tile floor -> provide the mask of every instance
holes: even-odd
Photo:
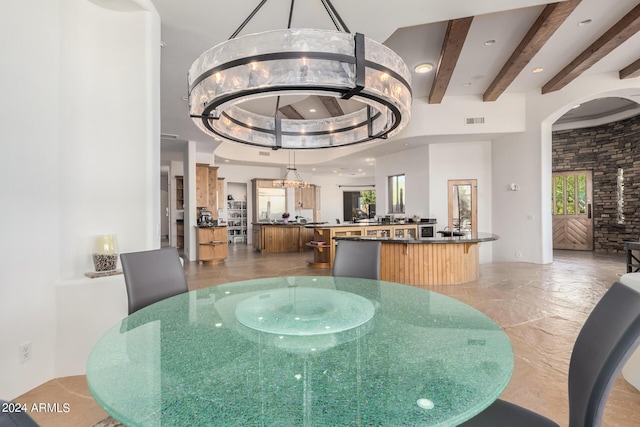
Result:
[[[569,358],[573,343],[581,326],[591,309],[613,281],[626,271],[623,256],[607,256],[581,252],[557,251],[552,264],[502,263],[481,265],[479,280],[465,285],[431,287],[432,290],[454,297],[483,311],[505,329],[513,344],[515,355],[515,369],[510,383],[501,397],[534,410],[555,420],[562,426],[568,426],[567,387],[567,372]],[[310,252],[299,254],[258,254],[243,244],[232,244],[229,250],[229,257],[225,264],[216,266],[204,266],[193,263],[186,263],[187,278],[191,289],[250,278],[293,275],[327,275],[331,271],[309,268],[305,262],[313,257]],[[31,414],[42,427],[88,427],[107,416],[90,396],[84,375],[51,380],[14,400],[30,405],[34,402],[70,403],[69,413]],[[608,401],[602,426],[631,427],[640,425],[640,393],[619,377]]]

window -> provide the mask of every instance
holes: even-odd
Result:
[[[389,213],[405,213],[405,175],[403,174],[399,175],[390,176],[388,184],[389,194]]]

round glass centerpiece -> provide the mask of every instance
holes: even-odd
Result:
[[[299,287],[283,288],[262,293],[249,298],[239,303],[236,308],[236,318],[243,325],[254,330],[267,333],[290,336],[307,336],[329,334],[333,334],[353,329],[366,323],[373,318],[375,311],[373,304],[367,299],[358,295],[337,290]]]

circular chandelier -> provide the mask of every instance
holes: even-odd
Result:
[[[312,149],[345,146],[393,136],[409,123],[412,98],[410,83],[411,75],[404,61],[392,50],[358,33],[351,34],[329,0],[321,0],[337,30],[302,29],[282,29],[235,37],[267,0],[262,0],[231,38],[203,53],[192,65],[188,73],[189,92],[188,96],[190,116],[201,130],[215,137],[246,144],[274,149]],[[291,118],[285,117],[279,108],[281,97],[292,96],[332,97],[336,100],[355,100],[357,108],[345,113],[338,106],[329,117],[317,119]],[[273,114],[246,108],[252,101],[276,97]],[[289,21],[290,28],[293,9],[292,0]]]

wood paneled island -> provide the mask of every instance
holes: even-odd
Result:
[[[313,261],[309,262],[310,266],[316,268],[332,268],[333,264],[335,249],[335,237],[374,237],[387,238],[391,237],[404,238],[415,238],[417,235],[417,225],[412,223],[404,224],[384,224],[361,222],[363,223],[350,223],[330,225],[307,225],[306,227],[313,231],[313,239],[309,246],[314,247],[314,257]]]
[[[291,223],[287,224],[279,223],[253,223],[253,245],[256,250],[266,253],[275,252],[300,252],[309,249],[307,245],[313,238],[313,230],[305,227],[305,224]]]
[[[464,236],[423,238],[383,238],[362,236],[342,237],[334,237],[338,245],[340,240],[372,240],[381,242],[381,280],[389,281],[422,287],[433,285],[460,284],[479,279],[479,263],[478,252],[480,243],[493,241],[498,239],[498,235],[486,233],[476,233]]]

